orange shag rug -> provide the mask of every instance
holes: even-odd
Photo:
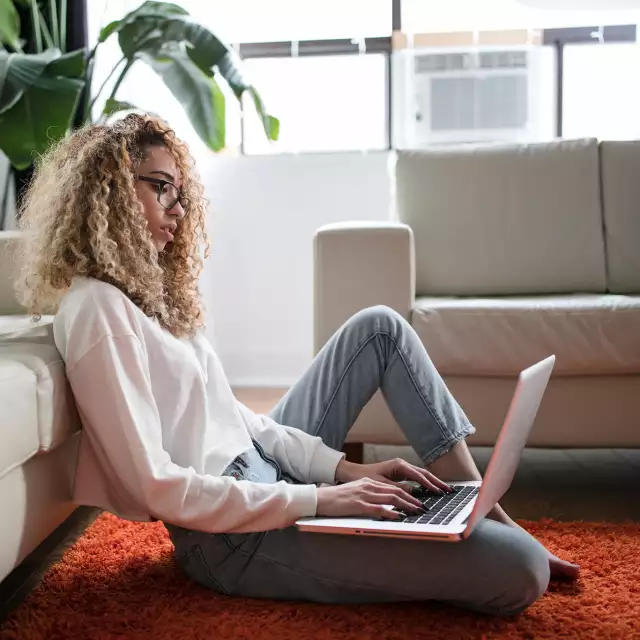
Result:
[[[0,630],[0,640],[98,640],[152,638],[156,640],[249,640],[321,638],[327,640],[422,640],[581,638],[624,639],[640,638],[640,524],[557,523],[551,520],[520,523],[554,552],[582,565],[582,577],[577,584],[553,583],[547,593],[527,611],[509,620],[471,613],[436,603],[331,606],[292,602],[272,602],[220,596],[188,580],[173,561],[171,543],[162,523],[131,523],[103,513],[47,573],[42,582],[8,618]]]

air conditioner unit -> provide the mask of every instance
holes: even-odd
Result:
[[[550,91],[553,87],[553,67],[546,52],[538,46],[484,47],[478,46],[462,48],[406,49],[395,54],[393,79],[394,145],[400,148],[417,148],[434,144],[529,141],[552,136],[553,132],[550,117],[553,104]]]

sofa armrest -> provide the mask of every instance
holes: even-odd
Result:
[[[25,314],[25,309],[19,302],[14,287],[14,282],[18,275],[18,266],[15,261],[16,255],[16,249],[22,237],[22,233],[18,231],[0,231],[0,315],[6,315]]]
[[[411,228],[404,224],[389,222],[347,222],[325,225],[317,230],[314,237],[314,353],[318,352],[335,331],[355,313],[370,306],[385,305],[393,309],[408,319],[413,305],[415,293],[415,270],[414,241]]]

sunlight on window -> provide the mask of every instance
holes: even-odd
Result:
[[[640,67],[640,46],[636,44],[606,44],[593,46],[571,45],[565,47],[564,120],[564,135],[568,137],[594,136],[603,139],[621,139],[640,138],[640,83],[637,78]]]
[[[363,55],[296,59],[246,60],[245,65],[262,95],[269,111],[281,120],[281,140],[274,145],[268,142],[252,108],[248,107],[245,125],[247,152],[266,153],[286,151],[387,148],[386,62],[383,55]],[[179,3],[199,22],[227,42],[275,41],[285,39],[356,38],[382,36],[391,34],[391,0],[325,0],[321,3],[300,2],[296,0],[272,0],[268,3],[251,0],[216,1],[204,0],[184,0]],[[164,117],[198,154],[210,153],[191,126],[180,99],[174,97],[157,75],[142,62],[137,62],[119,89],[117,97]],[[89,32],[92,42],[96,41],[101,28],[139,6],[141,2],[133,0],[91,0],[88,11]],[[99,49],[94,72],[94,93],[121,57],[117,38],[113,37]],[[241,122],[239,106],[231,93],[227,91],[227,148],[239,148],[241,141]],[[93,112],[97,118],[117,78],[117,73],[107,84]]]
[[[282,122],[279,142],[268,142],[251,104],[246,107],[243,125],[238,103],[227,89],[227,148],[240,149],[244,125],[244,150],[248,153],[267,153],[385,149],[388,145],[388,60],[381,54],[248,59],[243,62],[247,72],[264,99],[268,111]],[[391,35],[391,0],[325,0],[321,3],[298,0],[183,0],[179,2],[194,18],[228,43],[345,38],[353,39]],[[640,85],[636,80],[640,66],[640,45],[631,44],[565,45],[564,62],[564,135],[568,137],[591,136],[614,139],[639,137]],[[620,10],[590,11],[540,10],[517,0],[449,0],[443,3],[430,0],[402,0],[403,31],[410,33],[554,28],[638,24],[640,11]],[[164,117],[198,154],[210,153],[195,132],[183,107],[188,98],[176,99],[156,74],[142,62],[137,62],[120,88],[117,97]],[[555,67],[548,55],[554,50],[544,46],[544,71],[530,92],[530,113],[543,123],[537,130],[536,139],[553,135]],[[101,28],[140,5],[140,0],[92,0],[88,5],[89,38],[95,43]],[[99,49],[94,72],[94,95],[122,55],[114,36]],[[98,117],[118,75],[109,80],[94,110],[94,118]],[[397,118],[412,118],[412,111],[394,107],[394,128],[400,130],[408,125]],[[393,72],[396,85],[401,74]]]
[[[258,153],[382,149],[387,147],[386,59],[382,54],[246,60],[245,64],[270,110],[281,119],[280,141],[270,144],[265,138],[253,109],[248,107],[245,128],[245,149],[247,153]]]

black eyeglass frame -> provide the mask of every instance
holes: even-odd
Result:
[[[159,204],[166,210],[171,210],[179,201],[186,215],[190,201],[175,184],[167,180],[145,176],[137,175],[136,179],[156,185],[157,199]],[[177,191],[178,195],[174,202],[169,206],[165,206],[160,200],[162,193],[162,191],[165,185],[171,185]]]

